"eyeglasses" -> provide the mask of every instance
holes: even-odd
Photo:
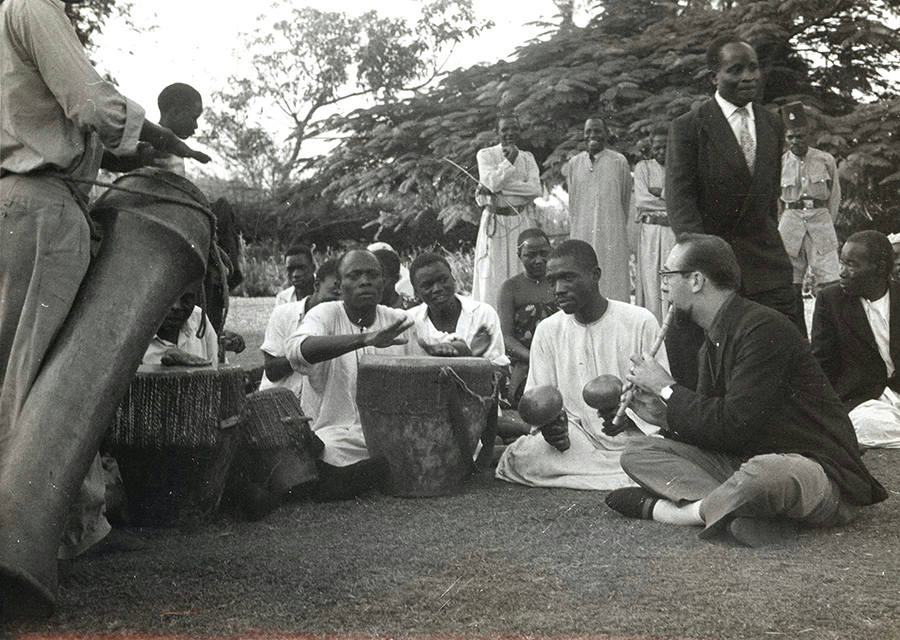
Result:
[[[695,271],[693,270],[659,270],[658,273],[659,276],[663,282],[667,282],[669,277],[669,276],[678,274],[682,275],[692,273]]]

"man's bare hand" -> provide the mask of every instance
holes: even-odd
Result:
[[[643,390],[658,396],[664,387],[675,383],[674,379],[648,352],[637,355],[630,356],[634,365],[629,374],[626,375],[626,380]]]
[[[514,164],[519,153],[517,146],[512,144],[510,145],[506,145],[502,147],[502,151],[505,158],[512,164]]]
[[[408,338],[400,336],[415,324],[411,318],[406,317],[398,319],[386,327],[380,330],[366,334],[364,342],[366,346],[372,346],[378,348],[384,348],[395,345],[407,344]]]
[[[482,325],[476,332],[471,341],[469,346],[474,357],[482,357],[487,351],[491,344],[493,337],[491,330],[487,325]]]
[[[170,347],[164,353],[161,358],[161,364],[168,366],[180,366],[199,367],[212,365],[210,361],[188,353],[176,347]]]
[[[238,354],[244,351],[246,346],[243,338],[240,334],[227,330],[223,330],[219,340],[220,350],[229,351]]]
[[[561,411],[554,421],[543,426],[539,429],[546,442],[561,452],[566,451],[571,445],[568,432],[568,421],[565,411]]]
[[[204,153],[192,149],[171,130],[155,123],[145,120],[140,133],[140,140],[148,143],[158,150],[181,157],[193,159],[204,164],[210,162],[211,158]]]
[[[434,343],[432,344],[425,342],[422,338],[418,338],[418,343],[427,354],[431,356],[442,357],[456,357],[460,355],[457,349],[453,344],[445,342]]]

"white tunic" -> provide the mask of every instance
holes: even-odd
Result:
[[[309,336],[326,336],[347,335],[378,330],[389,326],[399,318],[406,318],[406,312],[377,305],[375,320],[372,325],[364,329],[351,322],[341,301],[320,303],[308,312],[296,333],[288,338],[285,345],[285,353],[294,370],[307,377],[303,392],[320,407],[311,427],[325,444],[323,461],[334,466],[347,466],[369,458],[356,401],[357,379],[359,360],[363,354],[388,355],[425,355],[418,345],[414,326],[403,334],[409,341],[405,344],[379,349],[368,346],[316,364],[311,364],[302,356],[301,345]]]
[[[142,364],[151,365],[160,365],[162,357],[169,348],[175,347],[191,355],[208,360],[214,365],[218,363],[218,339],[214,329],[200,307],[195,306],[187,321],[182,325],[177,338],[177,344],[165,340],[156,335],[152,339],[142,359]],[[205,323],[206,327],[204,335],[198,339],[197,334],[201,322]]]
[[[276,358],[285,356],[285,343],[288,337],[297,332],[305,315],[308,296],[299,301],[286,303],[275,307],[271,314],[260,350]],[[302,388],[305,377],[293,370],[289,375],[273,383],[264,372],[260,385],[260,390],[278,387],[284,387],[289,389],[298,397],[302,398]]]
[[[540,431],[521,437],[508,447],[499,461],[496,478],[531,486],[595,490],[610,490],[634,484],[621,468],[620,454],[634,434],[624,433],[612,438],[602,433],[602,419],[583,400],[582,391],[585,384],[599,375],[612,374],[623,380],[632,365],[630,356],[650,349],[659,331],[659,325],[649,310],[611,299],[606,313],[591,325],[583,325],[561,310],[538,325],[531,347],[531,360],[526,390],[542,385],[552,385],[560,390],[569,423],[570,449],[561,453],[545,441]],[[630,416],[643,431],[651,435],[659,431],[630,412]],[[655,358],[664,366],[669,366],[663,345]]]
[[[491,344],[483,356],[491,361],[494,365],[504,366],[509,364],[509,359],[506,354],[499,317],[494,308],[487,304],[457,294],[456,298],[461,302],[461,310],[455,330],[452,334],[445,333],[436,328],[429,317],[425,303],[413,308],[408,311],[409,315],[416,321],[416,329],[418,336],[428,343],[446,342],[457,339],[470,344],[473,338],[480,327],[485,325],[491,330],[492,336]]]

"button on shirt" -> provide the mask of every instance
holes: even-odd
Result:
[[[43,168],[60,170],[74,177],[95,178],[100,163],[99,142],[113,153],[126,155],[135,153],[144,119],[144,111],[140,106],[124,97],[97,73],[88,59],[59,0],[4,0],[0,5],[0,175],[11,173],[22,174]]]

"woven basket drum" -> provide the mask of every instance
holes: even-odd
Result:
[[[303,414],[299,400],[290,389],[275,387],[248,394],[242,433],[242,445],[237,452],[232,473],[236,480],[263,484],[277,494],[318,479],[308,420]]]
[[[483,358],[451,358],[365,355],[360,360],[357,384],[357,399],[365,440],[371,456],[386,458],[390,471],[390,493],[398,496],[417,497],[456,494],[473,471],[473,455],[486,423],[489,410],[494,407],[496,390],[491,363]]]
[[[241,367],[224,365],[202,368],[141,365],[117,413],[108,441],[119,465],[129,504],[129,515],[135,524],[154,526],[190,526],[200,523],[217,511],[226,479],[239,441],[239,425],[245,401],[243,371]]]

